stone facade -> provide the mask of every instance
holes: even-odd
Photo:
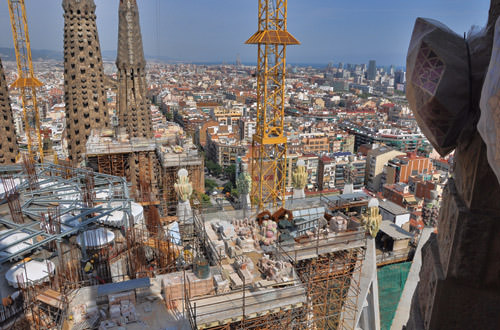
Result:
[[[0,165],[12,164],[15,163],[16,157],[18,153],[18,148],[14,123],[8,92],[8,88],[1,60],[0,58],[0,138]]]
[[[139,22],[139,15],[136,0],[120,0],[119,9],[119,26],[118,45],[116,65],[118,69],[118,110],[119,122],[121,127],[126,127],[130,137],[140,137],[151,138],[153,135],[151,114],[146,96],[146,91],[147,87],[146,83],[145,60],[143,50],[141,32]]]
[[[420,280],[413,298],[407,330],[454,329],[498,329],[500,322],[500,261],[500,242],[498,238],[500,231],[500,186],[496,177],[488,162],[485,143],[477,131],[476,127],[479,116],[479,99],[491,52],[493,27],[500,13],[500,0],[492,0],[488,24],[483,35],[469,41],[471,53],[470,57],[472,74],[469,78],[471,94],[466,106],[467,112],[460,115],[470,118],[459,127],[451,121],[442,127],[459,136],[450,140],[451,148],[455,148],[455,159],[453,171],[453,179],[449,180],[443,195],[443,204],[440,211],[437,235],[433,234],[422,250],[422,266],[420,272]],[[445,93],[455,95],[456,91],[444,84]],[[458,69],[454,75],[464,75]],[[433,129],[431,122],[428,127]]]
[[[74,166],[83,161],[86,150],[86,143],[92,129],[108,127],[109,121],[106,104],[106,92],[104,84],[104,77],[101,53],[97,29],[94,0],[63,0],[64,16],[64,84],[66,112],[66,136],[68,147],[69,159]]]

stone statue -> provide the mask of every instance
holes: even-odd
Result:
[[[192,215],[192,211],[189,199],[191,197],[193,190],[192,185],[189,181],[188,175],[188,171],[185,169],[180,169],[178,172],[178,181],[174,184],[174,188],[176,192],[179,199],[177,209],[177,215],[179,220],[185,222],[190,222],[193,220]]]
[[[307,183],[308,175],[306,169],[305,164],[303,160],[299,160],[297,163],[297,166],[295,170],[292,175],[293,197],[294,199],[301,198],[305,198],[305,194],[304,189]]]
[[[307,173],[306,168],[303,161],[299,160],[296,168],[292,175],[292,182],[293,188],[298,189],[304,189],[307,183],[308,174]]]
[[[352,163],[353,161],[353,156],[349,156],[349,162],[348,164],[344,166],[344,176],[345,184],[353,184],[357,173],[357,170]]]
[[[362,216],[362,221],[363,225],[368,233],[374,238],[375,238],[379,230],[382,220],[382,216],[379,212],[379,203],[376,198],[372,198],[369,202],[367,211]]]
[[[183,169],[181,169],[178,173],[178,178],[177,183],[174,184],[174,188],[180,201],[184,202],[189,200],[192,194],[193,190],[192,185],[189,181],[188,174],[187,170]]]
[[[343,194],[348,194],[353,193],[354,189],[354,183],[357,172],[357,170],[352,163],[354,159],[353,159],[353,155],[349,156],[349,162],[344,167],[344,178],[345,182],[343,192]]]
[[[249,194],[251,190],[252,182],[250,174],[247,172],[245,167],[244,170],[239,176],[236,182],[237,189],[239,193],[240,205],[244,212],[244,218],[246,215],[246,210],[251,208],[251,203]]]
[[[500,0],[491,0],[488,22],[485,28],[464,38],[438,22],[420,18],[416,21],[407,57],[407,96],[409,104],[422,131],[437,151],[443,156],[455,149],[453,172],[443,193],[442,204],[438,220],[438,234],[432,234],[423,248],[419,282],[414,294],[406,330],[429,329],[498,329],[500,310],[500,305],[494,302],[500,301],[500,263],[498,256],[500,252],[499,236],[500,230],[500,184],[493,170],[498,162],[495,149],[499,143],[496,127],[500,109],[495,103],[500,74],[497,68],[500,54],[497,46],[493,46],[496,23],[500,13]],[[481,136],[478,131],[478,123],[480,116],[484,122],[480,124]]]
[[[239,176],[236,183],[237,189],[240,195],[250,194],[252,182],[251,177],[247,172],[242,172]]]

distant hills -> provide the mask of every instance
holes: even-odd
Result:
[[[32,59],[36,61],[40,59],[43,60],[49,60],[51,59],[61,61],[63,60],[63,52],[54,51],[50,50],[38,50],[32,49]],[[3,61],[14,61],[16,60],[14,48],[4,48],[0,47],[0,56]]]
[[[220,65],[224,61],[187,61],[173,58],[166,56],[151,56],[147,54],[145,56],[148,61],[153,61],[171,64],[180,63],[188,63],[202,65]],[[63,61],[63,51],[59,51],[38,49],[32,49],[32,57],[34,61],[41,60],[48,60]],[[0,47],[0,58],[4,61],[16,61],[14,48]],[[116,50],[108,50],[106,51],[102,51],[103,60],[114,62],[116,59]],[[289,63],[290,65],[295,66],[321,68],[326,66],[325,64],[311,63]],[[255,66],[257,63],[245,62],[244,65]],[[231,62],[225,62],[228,64],[234,64]]]
[[[34,61],[39,60],[50,60],[63,61],[63,52],[61,51],[48,50],[38,49],[32,49],[32,58]],[[14,48],[10,48],[0,47],[0,58],[4,61],[16,61]],[[169,57],[165,56],[152,56],[146,55],[147,60],[154,60],[168,63],[179,62]],[[108,61],[116,61],[116,50],[109,50],[107,51],[102,51],[103,60]]]

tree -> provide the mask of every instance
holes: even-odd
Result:
[[[216,163],[209,159],[207,159],[205,163],[205,165],[210,172],[212,174],[216,176],[220,175],[222,173],[222,169],[220,165]]]
[[[235,185],[236,180],[235,176],[236,174],[236,165],[233,164],[224,168],[224,173],[227,179],[230,180],[233,185]]]
[[[209,192],[213,191],[218,186],[215,180],[210,179],[206,179],[205,182],[205,190]]]
[[[225,184],[224,184],[223,188],[223,193],[230,192],[231,192],[231,191],[234,187],[232,183],[232,181],[231,183],[230,181]]]
[[[232,196],[235,196],[233,197],[237,198],[239,197],[239,193],[238,189],[234,188],[232,188],[230,192]]]
[[[211,204],[211,202],[210,197],[206,194],[201,194],[201,202],[204,204]]]

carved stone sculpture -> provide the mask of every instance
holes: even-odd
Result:
[[[251,177],[248,172],[242,172],[239,176],[236,182],[237,189],[239,193],[240,197],[241,205],[242,209],[247,209],[251,207],[249,192],[250,194],[252,182]]]
[[[184,202],[189,200],[193,191],[192,185],[190,181],[189,182],[188,174],[187,170],[183,169],[181,169],[178,173],[178,179],[177,183],[174,184],[174,188],[177,194],[180,201]]]
[[[178,173],[178,181],[174,184],[174,188],[177,194],[179,200],[177,208],[177,215],[179,220],[185,222],[192,222],[192,211],[189,199],[193,191],[191,182],[189,182],[188,173],[186,169],[181,169]]]
[[[372,198],[369,202],[367,211],[362,216],[363,225],[368,233],[374,238],[375,238],[379,230],[382,220],[382,216],[379,210],[379,203],[376,198]]]
[[[354,183],[355,177],[357,173],[357,170],[352,163],[353,161],[353,156],[349,156],[349,162],[348,164],[344,166],[344,178],[345,182],[343,192],[343,194],[349,194],[353,192],[354,188]]]
[[[240,194],[247,194],[250,192],[252,183],[251,176],[246,172],[242,172],[239,176],[236,183],[237,189]]]
[[[305,198],[305,196],[304,189],[307,183],[308,174],[307,173],[304,161],[300,159],[297,163],[297,166],[295,170],[292,174],[293,197],[294,199],[299,198]]]

